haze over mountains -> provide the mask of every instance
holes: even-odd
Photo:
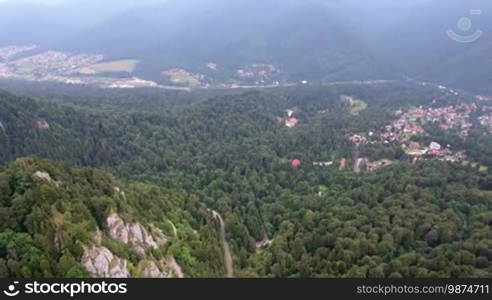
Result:
[[[402,3],[387,0],[369,1],[276,0],[258,1],[233,0],[143,1],[113,1],[109,6],[107,2],[74,0],[48,5],[30,1],[0,3],[0,39],[3,45],[34,43],[46,49],[55,49],[63,51],[103,53],[113,59],[128,58],[141,60],[136,73],[147,79],[156,79],[166,68],[181,68],[194,72],[202,72],[204,63],[213,62],[233,71],[247,64],[273,64],[284,72],[278,79],[293,80],[340,80],[399,79],[408,76],[474,90],[487,90],[492,80],[486,73],[492,66],[492,26],[490,19],[492,4],[488,1],[437,1],[421,0]],[[480,29],[484,36],[472,43],[459,43],[450,39],[445,33],[451,28],[464,35]],[[461,32],[455,25],[461,17],[469,17],[473,22],[469,32]],[[470,16],[470,9],[480,9],[481,15]]]

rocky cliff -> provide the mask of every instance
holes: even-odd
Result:
[[[108,231],[107,237],[114,239],[126,245],[139,259],[136,272],[140,276],[148,278],[172,278],[174,277],[183,278],[184,274],[173,256],[169,256],[160,260],[155,259],[149,251],[158,249],[166,244],[168,239],[161,230],[152,225],[147,229],[140,223],[126,221],[116,213],[112,213],[107,217],[106,222]],[[98,230],[93,241],[98,245],[84,246],[84,253],[82,259],[82,264],[91,276],[101,278],[126,278],[132,276],[128,266],[128,261],[115,255],[107,248],[100,245],[105,236],[105,234]]]
[[[93,245],[88,247],[84,247],[84,254],[82,258],[82,264],[91,275],[95,277],[104,278],[126,278],[130,277],[130,273],[128,269],[128,263],[127,261],[116,256],[108,249],[104,247],[100,247]]]
[[[109,233],[111,237],[124,243],[130,246],[135,253],[141,257],[144,257],[147,250],[152,249],[157,249],[160,247],[165,245],[168,239],[159,229],[152,226],[152,233],[151,233],[139,223],[134,223],[126,222],[118,215],[113,213],[107,217],[107,225],[109,229]]]

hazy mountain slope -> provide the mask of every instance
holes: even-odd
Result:
[[[374,78],[383,77],[385,70],[364,47],[358,36],[352,34],[352,28],[345,27],[342,20],[337,16],[338,4],[328,6],[322,1],[284,1],[272,0],[257,2],[235,0],[233,1],[200,1],[181,3],[175,1],[165,4],[132,10],[111,19],[89,30],[85,35],[79,36],[67,43],[79,49],[106,51],[117,57],[134,57],[145,58],[139,69],[155,75],[166,67],[181,66],[196,69],[211,61],[237,69],[245,64],[258,63],[272,63],[278,65],[291,77],[308,79],[340,74],[339,78],[355,78],[358,74],[349,70],[355,70]]]
[[[271,0],[258,2],[236,0],[232,1],[200,1],[181,3],[174,1],[165,4],[131,10],[99,25],[77,39],[90,49],[106,50],[118,57],[145,57],[140,69],[154,75],[164,67],[185,66],[194,69],[206,62],[213,61],[236,67],[248,63],[262,62],[279,64],[290,78],[326,79],[366,79],[398,77],[405,74],[430,80],[446,82],[465,87],[483,87],[488,83],[467,67],[466,56],[486,62],[476,65],[479,74],[490,67],[489,61],[485,59],[489,44],[492,25],[489,20],[491,4],[480,0],[466,4],[461,1],[414,1],[407,3],[396,3],[384,0],[367,3],[359,1],[283,1]],[[445,32],[450,29],[456,29],[458,18],[469,16],[474,23],[472,29],[480,29],[485,33],[482,39],[473,44],[463,44],[450,40]],[[482,14],[476,18],[468,15],[471,8],[482,9]],[[448,72],[452,69],[461,70],[455,72],[451,79]]]
[[[232,77],[238,69],[253,63],[265,63],[277,65],[283,72],[283,78],[293,80],[314,79],[340,80],[401,78],[406,75],[424,80],[439,82],[465,88],[486,91],[491,83],[485,75],[492,65],[490,61],[492,24],[491,19],[492,3],[482,0],[466,1],[424,0],[401,2],[382,0],[373,1],[271,0],[262,1],[220,0],[161,1],[157,0],[137,4],[126,2],[101,5],[93,2],[81,7],[79,1],[66,6],[44,7],[22,4],[23,18],[16,14],[15,6],[3,4],[4,9],[0,14],[0,38],[9,43],[31,42],[62,50],[107,53],[109,58],[134,58],[142,60],[135,73],[146,78],[158,79],[165,68],[183,67],[196,72],[203,72],[208,61],[221,64],[224,79]],[[453,41],[445,33],[451,29],[464,36],[480,29],[484,35],[475,43],[465,44]],[[460,31],[456,24],[461,17],[469,17],[473,25],[468,32]],[[481,9],[481,15],[470,15],[470,9]],[[111,13],[106,7],[114,7]]]
[[[473,90],[487,90],[490,85],[489,76],[485,75],[492,66],[490,55],[492,51],[492,14],[492,4],[488,1],[445,1],[437,0],[410,7],[402,14],[398,15],[400,20],[390,22],[383,29],[382,22],[374,22],[374,18],[366,19],[364,23],[368,29],[363,31],[371,48],[375,48],[381,60],[395,67],[395,69],[410,76],[424,80],[433,81]],[[468,36],[479,30],[483,32],[481,38],[471,43],[460,43],[449,38],[446,32],[451,29],[458,34]],[[457,25],[458,19],[466,17],[472,21],[471,28],[467,31],[460,30]],[[381,10],[384,20],[391,19],[393,14],[390,10]],[[479,10],[481,14],[476,16],[469,13],[471,9]],[[370,10],[365,16],[375,15]],[[415,2],[410,0],[409,4]]]
[[[147,5],[158,2],[164,2],[161,0],[141,0],[137,2],[132,0],[108,0],[104,1],[94,0],[84,0],[54,1],[48,2],[28,0],[9,0],[0,2],[0,36],[0,45],[4,44],[19,43],[36,43],[47,47],[55,45],[66,38],[78,34],[79,30],[93,26],[111,17],[131,8],[136,6]]]

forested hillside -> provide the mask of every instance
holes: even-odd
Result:
[[[489,103],[472,95],[406,83],[377,83],[268,89],[263,90],[190,94],[180,105],[160,98],[112,99],[97,101],[74,99],[35,100],[6,93],[0,94],[0,157],[5,166],[2,172],[2,208],[5,243],[0,248],[7,276],[88,276],[87,267],[80,267],[85,256],[82,245],[94,244],[108,248],[120,259],[128,261],[130,275],[145,276],[142,260],[158,261],[173,256],[186,276],[223,276],[225,271],[217,223],[209,209],[219,212],[224,218],[236,276],[303,277],[492,277],[492,186],[491,135],[486,123]],[[157,227],[168,240],[162,247],[137,255],[132,247],[111,240],[111,221],[114,212],[128,224],[139,223],[150,232]],[[13,255],[8,240],[24,238],[31,247],[22,255]],[[56,248],[54,238],[61,222],[68,236],[62,247]],[[450,121],[440,117],[426,123],[422,120],[442,112],[455,118]],[[69,269],[58,267],[63,252],[70,260]],[[68,165],[97,167],[113,173],[116,179],[102,171],[73,167]],[[414,156],[417,144],[429,149],[426,155]],[[408,121],[402,132],[386,129]],[[48,173],[50,180],[39,180],[36,172]],[[34,156],[62,163],[31,159],[15,159]],[[101,242],[94,241],[98,229],[103,233]],[[32,255],[38,257],[33,261],[22,259]],[[178,229],[176,235],[168,220]],[[40,267],[41,262],[51,267]]]
[[[197,196],[178,190],[165,189],[142,183],[120,183],[109,174],[93,169],[76,168],[41,160],[27,158],[19,159],[5,167],[0,168],[0,214],[1,218],[0,239],[0,277],[80,277],[108,275],[118,276],[112,265],[122,264],[118,272],[137,277],[157,276],[148,266],[166,257],[176,258],[186,276],[222,276],[221,252],[212,216],[200,202]],[[126,233],[113,219],[121,218],[140,229],[146,240],[132,239],[133,227]],[[162,241],[157,248],[152,247],[152,239],[158,240],[158,235]],[[111,256],[108,265],[104,265],[105,251]],[[96,273],[91,272],[92,263],[97,268]],[[124,239],[124,234],[129,235],[129,241]]]

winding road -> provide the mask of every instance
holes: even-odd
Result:
[[[212,213],[215,219],[219,220],[220,226],[220,233],[221,241],[223,246],[224,254],[224,259],[226,267],[226,277],[229,278],[234,278],[233,262],[231,253],[229,245],[226,239],[225,223],[224,222],[222,217],[217,211],[211,210],[210,210]]]

